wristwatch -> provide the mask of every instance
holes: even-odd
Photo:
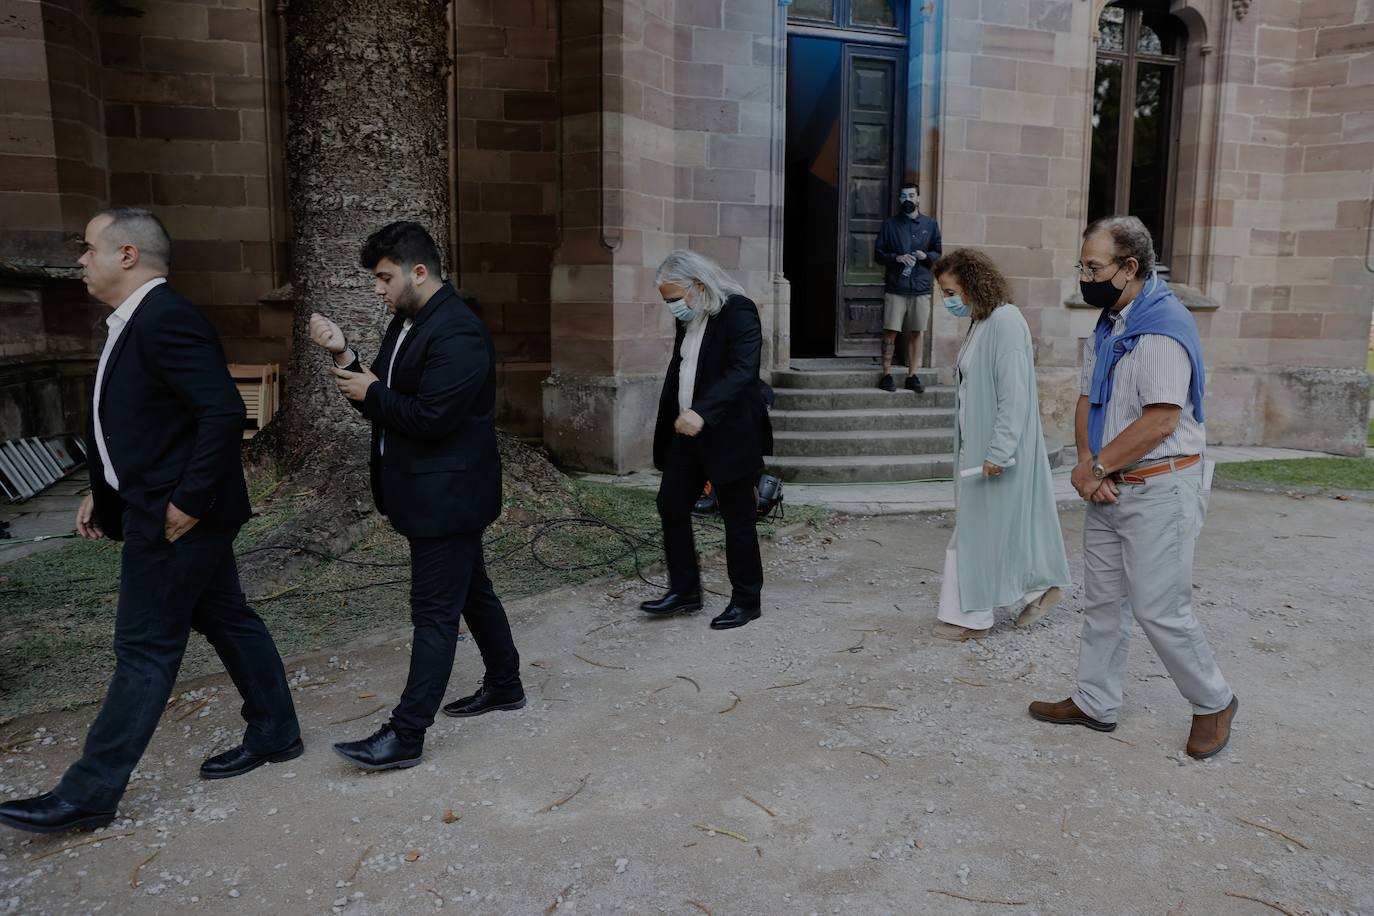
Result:
[[[1093,456],[1093,462],[1091,468],[1094,478],[1098,480],[1104,479],[1107,475],[1107,470],[1104,465],[1100,462],[1096,456]]]

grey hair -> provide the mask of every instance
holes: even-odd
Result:
[[[1155,268],[1154,244],[1149,230],[1138,217],[1129,215],[1098,218],[1089,225],[1082,236],[1085,240],[1100,233],[1105,234],[1110,238],[1119,259],[1133,258],[1140,264],[1140,276],[1148,276]]]
[[[169,233],[159,218],[146,208],[114,207],[101,210],[94,217],[109,216],[113,220],[103,232],[117,245],[131,245],[137,249],[141,259],[147,259],[154,267],[171,268],[171,241]]]
[[[736,282],[712,259],[696,251],[688,249],[678,249],[669,253],[657,270],[655,285],[670,283],[687,289],[699,282],[704,289],[701,299],[701,313],[708,315],[718,315],[730,295],[745,295],[745,289]]]

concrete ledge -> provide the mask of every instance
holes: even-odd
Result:
[[[555,372],[543,381],[544,443],[560,467],[620,474],[652,466],[652,439],[663,380],[661,375],[627,376],[578,376]]]

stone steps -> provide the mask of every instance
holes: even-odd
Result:
[[[918,456],[941,455],[948,457],[953,453],[953,430],[932,429],[922,430],[901,429],[897,430],[870,430],[856,433],[849,431],[834,431],[774,432],[774,458],[868,456]]]
[[[790,482],[825,483],[850,483],[895,482],[950,478],[953,472],[952,459],[949,455],[861,455],[838,457],[773,457],[766,459],[769,471]]]
[[[956,404],[956,391],[954,386],[927,386],[924,394],[918,395],[902,388],[894,392],[884,392],[875,386],[864,388],[775,388],[775,409],[784,411],[797,410],[863,410],[905,408],[954,408]]]
[[[953,429],[954,410],[944,408],[893,408],[889,409],[828,410],[773,410],[770,416],[775,432],[873,431],[941,428]]]
[[[771,376],[776,398],[771,416],[774,429],[774,455],[766,459],[769,469],[787,481],[827,483],[892,482],[949,477],[952,473],[953,426],[956,391],[952,386],[940,384],[940,371],[931,368],[917,371],[926,389],[920,395],[902,388],[890,393],[877,388],[881,370],[876,358],[796,359],[789,369],[776,371]],[[900,385],[907,374],[904,367],[894,367],[893,377]]]
[[[774,371],[771,383],[775,389],[854,389],[871,388],[878,391],[877,384],[880,378],[880,367],[867,368],[854,368],[805,371],[794,369]],[[931,369],[919,369],[917,374],[923,385],[930,386],[939,384],[939,371]],[[893,378],[899,387],[903,384],[907,375],[904,367],[893,367]]]

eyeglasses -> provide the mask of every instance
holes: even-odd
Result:
[[[1099,265],[1076,263],[1072,266],[1077,277],[1081,279],[1085,279],[1091,282],[1098,280],[1098,275],[1112,267],[1121,263],[1121,259],[1115,259],[1105,265]]]

